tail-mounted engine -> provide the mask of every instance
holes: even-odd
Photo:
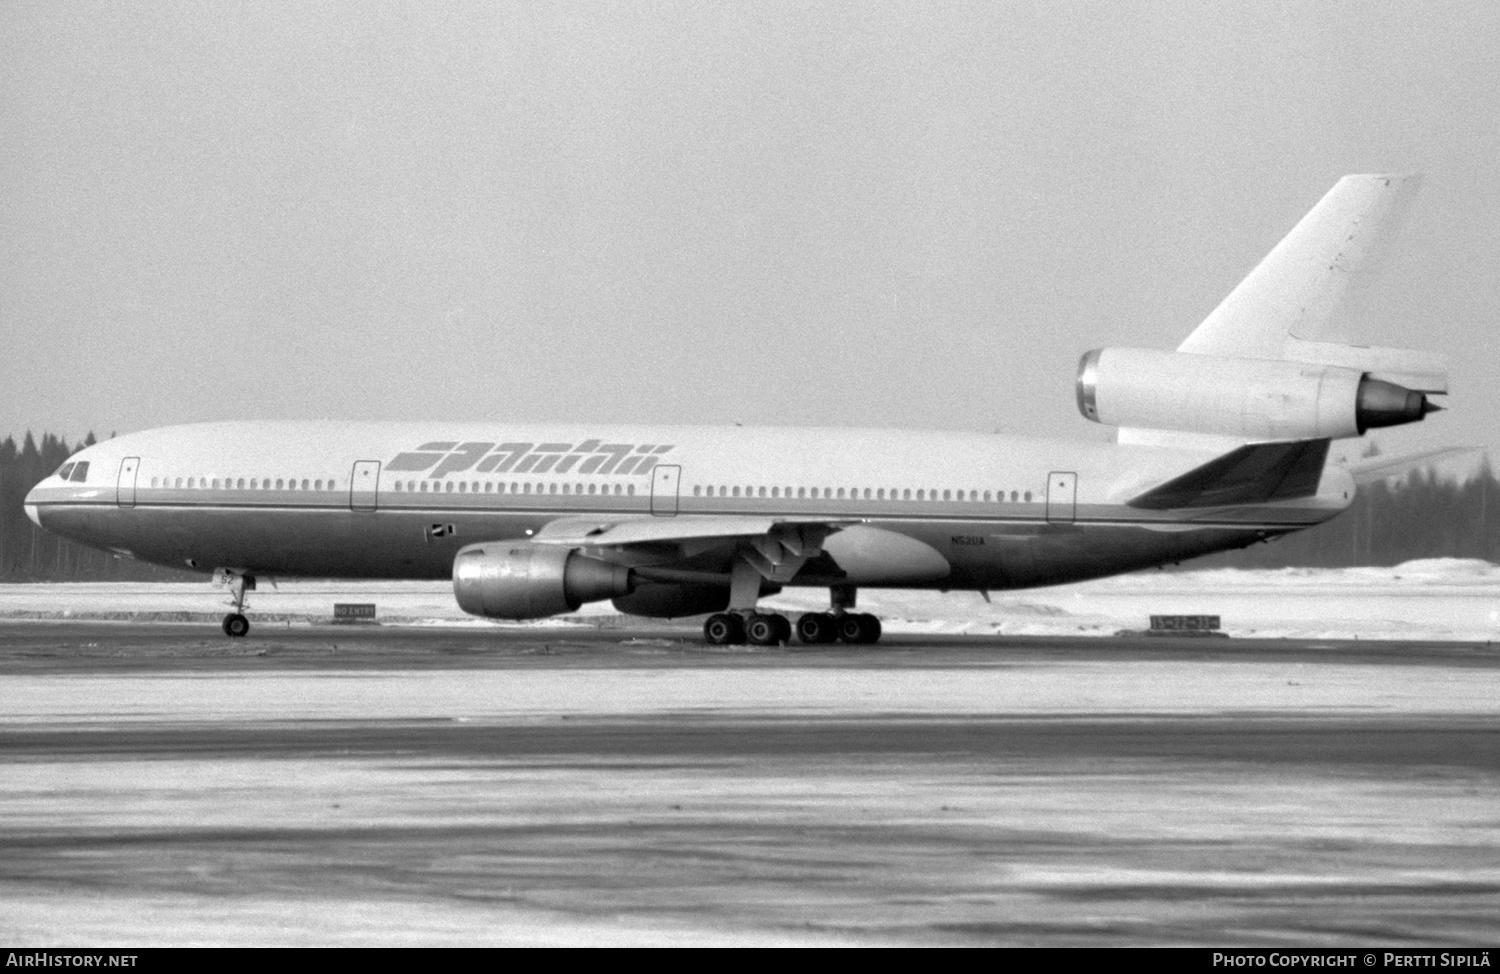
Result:
[[[1214,434],[1256,439],[1279,440],[1354,437],[1369,429],[1418,422],[1427,414],[1440,409],[1426,395],[1356,368],[1306,362],[1239,358],[1128,348],[1108,348],[1089,352],[1081,359],[1076,389],[1080,412],[1090,420],[1108,425]]]
[[[462,609],[470,614],[494,618],[515,619],[541,618],[576,610],[581,604],[629,595],[637,584],[631,569],[591,558],[565,547],[516,541],[512,542],[489,542],[467,546],[459,551],[454,562],[453,575],[455,598]]]

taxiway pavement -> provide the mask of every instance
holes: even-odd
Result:
[[[658,943],[1239,944],[1494,944],[1500,886],[1500,649],[1486,644],[1267,640],[912,637],[867,647],[708,650],[687,630],[289,627],[230,642],[209,625],[0,623],[0,939],[16,945]]]

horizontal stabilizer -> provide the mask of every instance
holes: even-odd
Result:
[[[1362,485],[1404,476],[1420,468],[1428,467],[1448,459],[1481,451],[1482,447],[1447,447],[1399,457],[1374,456],[1351,462],[1345,467],[1357,483]]]
[[[1130,507],[1152,510],[1250,504],[1312,496],[1316,494],[1330,443],[1327,439],[1245,445],[1183,474],[1127,502]]]

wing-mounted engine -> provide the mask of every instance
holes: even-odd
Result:
[[[567,547],[514,541],[474,544],[461,549],[455,559],[453,571],[454,593],[460,607],[470,614],[492,618],[519,619],[541,618],[576,610],[581,604],[629,595],[638,584],[632,569],[591,558]]]
[[[1427,356],[1388,349],[1359,349],[1345,345],[1347,364],[1258,359],[1129,348],[1106,348],[1085,353],[1080,363],[1076,389],[1080,413],[1096,422],[1124,427],[1201,433],[1260,440],[1291,440],[1355,437],[1370,429],[1412,423],[1441,408],[1428,399],[1427,393],[1446,391],[1446,373]],[[1408,361],[1398,376],[1419,386],[1411,389],[1382,376],[1382,371],[1359,368],[1360,351],[1383,365],[1396,365],[1403,354]]]

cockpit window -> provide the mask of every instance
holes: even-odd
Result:
[[[90,464],[87,460],[76,463],[71,474],[67,479],[73,482],[85,482]]]
[[[64,480],[68,480],[75,463],[67,463],[60,467],[56,474],[59,479]]]

